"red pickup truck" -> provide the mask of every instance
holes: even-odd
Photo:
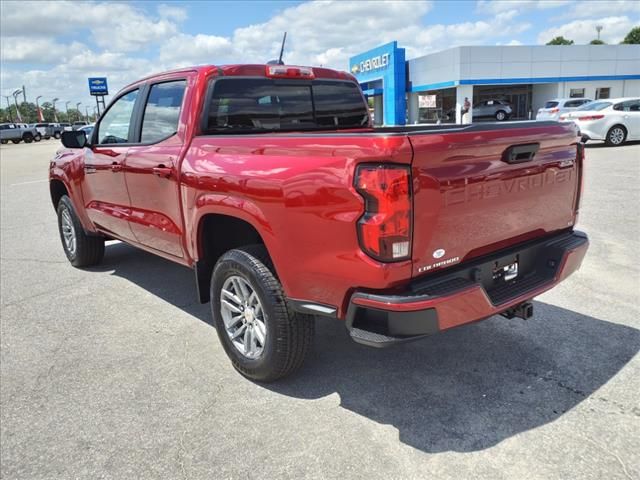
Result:
[[[353,75],[328,69],[274,65],[234,65],[187,68],[149,77],[125,87],[110,104],[88,139],[83,131],[63,132],[64,147],[50,163],[50,193],[57,215],[63,248],[72,266],[93,266],[103,259],[106,239],[117,239],[194,269],[199,300],[210,301],[218,336],[234,366],[245,376],[265,382],[285,376],[300,366],[312,343],[315,315],[342,319],[354,341],[373,346],[388,346],[500,314],[528,318],[532,313],[531,298],[549,289],[578,269],[589,245],[586,235],[574,230],[582,189],[583,147],[572,123],[536,122],[372,128],[365,99]]]

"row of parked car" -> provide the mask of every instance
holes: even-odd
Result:
[[[87,122],[82,121],[78,121],[73,123],[34,123],[30,124],[20,123],[6,123],[0,124],[0,143],[5,144],[10,141],[17,144],[23,141],[26,143],[38,142],[44,139],[48,139],[52,138],[59,139],[65,130],[77,130],[87,126]]]
[[[536,116],[536,120],[572,121],[579,127],[583,141],[596,140],[604,140],[608,145],[615,146],[621,145],[627,141],[640,140],[640,98],[625,97],[621,98],[593,100],[586,98],[561,98],[548,101],[543,108],[539,109]]]

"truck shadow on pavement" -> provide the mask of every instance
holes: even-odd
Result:
[[[530,321],[510,320],[497,316],[479,323],[444,332],[424,340],[389,349],[373,349],[353,343],[349,338],[342,322],[319,317],[316,321],[315,348],[300,372],[277,383],[255,386],[300,399],[319,399],[335,393],[339,395],[342,407],[378,423],[391,425],[398,430],[400,441],[425,452],[470,452],[488,448],[512,436],[554,421],[582,402],[589,402],[590,408],[609,412],[628,413],[628,407],[597,391],[617,374],[640,349],[640,330],[599,319],[541,302],[535,302],[535,317]],[[210,325],[209,305],[199,305],[195,299],[193,274],[190,270],[122,244],[108,246],[105,263],[99,270],[109,270]]]

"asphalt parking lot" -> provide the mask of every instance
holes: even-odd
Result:
[[[496,317],[398,348],[377,351],[350,342],[341,323],[318,319],[315,349],[304,368],[293,378],[268,386],[252,383],[233,371],[210,323],[209,306],[196,303],[192,271],[120,243],[109,243],[103,266],[82,271],[69,266],[61,248],[46,179],[48,162],[60,143],[51,139],[36,144],[0,146],[1,212],[0,477],[7,479],[98,478],[358,478],[623,479],[640,478],[640,213],[640,143],[612,149],[598,144],[588,145],[586,186],[579,226],[591,235],[591,247],[582,269],[560,286],[536,299],[534,319],[526,321]]]

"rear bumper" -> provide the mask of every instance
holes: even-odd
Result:
[[[372,346],[382,347],[423,337],[444,330],[483,319],[506,311],[550,289],[579,268],[588,248],[588,239],[585,233],[574,231],[519,245],[463,264],[440,274],[423,279],[416,279],[405,291],[388,294],[369,293],[356,291],[351,297],[345,324],[356,342]],[[521,273],[514,279],[507,282],[493,279],[495,269],[514,262],[518,262]]]

